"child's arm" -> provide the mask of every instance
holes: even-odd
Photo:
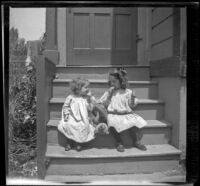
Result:
[[[97,102],[94,96],[91,95],[91,92],[89,92],[87,96],[88,108],[89,111],[92,112],[94,105],[94,104],[98,103]]]
[[[68,121],[70,113],[71,113],[71,107],[70,109],[71,100],[71,96],[68,96],[65,101],[62,108],[63,118],[64,116],[64,121]]]
[[[102,104],[107,108],[111,99],[113,93],[113,89],[115,88],[111,87],[107,90],[109,91],[106,91],[98,101],[98,103],[101,103]]]

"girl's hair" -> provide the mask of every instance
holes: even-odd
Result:
[[[85,79],[83,79],[79,77],[80,78],[75,79],[70,82],[70,87],[72,92],[76,95],[80,95],[81,88],[86,85],[89,85],[89,81]]]
[[[112,76],[119,80],[121,88],[124,89],[126,89],[128,85],[127,74],[126,70],[122,67],[121,68],[117,68],[114,72],[110,72],[109,75],[110,76]],[[108,82],[109,86],[111,86],[110,81]]]

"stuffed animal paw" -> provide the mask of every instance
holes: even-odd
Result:
[[[106,123],[100,123],[96,126],[95,130],[95,134],[109,134],[109,132],[108,127]]]

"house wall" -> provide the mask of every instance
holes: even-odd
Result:
[[[152,35],[151,48],[152,46],[151,55],[151,60],[156,60],[173,56],[173,12],[173,8],[156,8],[152,9],[152,23],[151,27],[152,31]]]
[[[154,8],[152,11],[152,29],[151,54],[150,69],[151,79],[159,82],[159,99],[165,100],[165,120],[166,120],[173,124],[172,135],[171,143],[178,148],[182,150],[182,159],[185,159],[186,135],[186,81],[185,77],[186,58],[186,8]]]
[[[159,99],[163,100],[165,103],[165,120],[169,122],[173,125],[172,131],[172,135],[171,144],[172,144],[181,150],[183,151],[182,156],[183,160],[185,158],[186,138],[186,90],[187,92],[186,85],[186,79],[181,78],[165,77],[160,78],[158,77],[152,77],[152,81],[157,81],[159,85],[158,89],[159,93]]]

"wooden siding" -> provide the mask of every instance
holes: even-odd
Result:
[[[152,35],[151,56],[151,60],[150,62],[151,70],[150,72],[151,76],[164,77],[173,77],[184,76],[185,72],[185,56],[184,51],[186,47],[186,33],[184,37],[182,36],[186,31],[186,27],[180,25],[186,25],[186,11],[183,13],[184,8],[156,8],[152,13]]]
[[[150,70],[151,76],[152,77],[177,77],[179,74],[179,68],[180,62],[179,57],[171,57],[163,59],[152,61],[151,62]]]
[[[151,60],[156,60],[164,58],[171,57],[173,54],[173,8],[157,8],[152,11],[152,47]]]
[[[151,53],[152,57],[153,62],[155,60],[157,60],[164,59],[172,56],[173,54],[172,45],[173,47],[173,41],[171,37],[169,38],[165,39],[167,40],[162,40],[162,41],[155,45],[153,45]]]
[[[173,12],[173,8],[158,8],[154,10],[153,13],[153,21],[152,19],[153,23],[152,21],[153,26],[155,26],[161,22],[162,22],[170,16],[172,16]]]

